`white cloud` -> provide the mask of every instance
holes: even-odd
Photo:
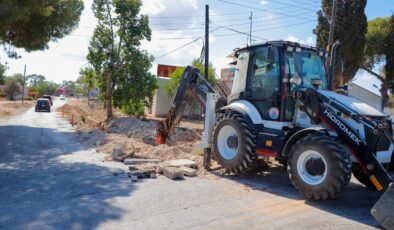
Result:
[[[146,14],[155,15],[160,13],[166,10],[166,6],[163,3],[163,1],[155,1],[149,0],[145,0],[141,3],[143,3],[143,6],[141,10],[141,14]]]
[[[27,64],[28,74],[35,73],[44,75],[49,79],[59,82],[63,80],[77,80],[80,68],[87,62],[86,57],[88,51],[89,39],[96,24],[96,20],[91,11],[92,0],[85,0],[85,9],[81,17],[79,28],[70,35],[56,42],[51,42],[49,50],[28,53],[20,52],[23,58],[16,60],[7,60],[1,55],[2,63],[8,61],[10,69],[6,74],[12,74],[18,72],[23,72],[23,65]],[[203,1],[193,0],[144,0],[141,13],[151,15],[150,22],[153,33],[151,42],[143,41],[141,46],[156,57],[170,52],[204,35],[203,25],[205,8]],[[221,68],[226,68],[230,60],[225,58],[233,49],[244,45],[246,39],[244,35],[226,36],[213,36],[232,32],[221,29],[210,34],[210,59],[219,74]],[[157,64],[182,65],[190,64],[193,59],[200,56],[203,41],[198,41],[153,62],[152,73],[156,72]],[[271,39],[287,39],[311,45],[314,45],[315,37],[306,37],[299,34],[306,34],[290,28],[279,30],[258,32],[254,35]],[[210,12],[212,16],[212,29],[219,25],[229,24],[233,17],[229,12],[234,12],[234,9],[226,8],[221,5],[211,3]],[[279,16],[273,12],[255,13],[259,20],[275,20],[279,26],[285,22],[274,19]],[[270,4],[269,0],[260,0],[256,2],[262,7],[269,8]],[[257,23],[252,26],[257,30],[265,28],[265,24]],[[246,28],[234,27],[234,29],[249,30]],[[244,13],[245,21],[247,21],[248,14]],[[167,29],[180,29],[170,31]]]
[[[216,73],[220,78],[220,75],[221,69],[230,67],[229,66],[228,64],[232,61],[229,59],[225,57],[227,56],[216,56],[212,58],[212,63],[213,65],[216,69]]]
[[[313,37],[307,37],[306,40],[302,40],[294,36],[287,36],[287,40],[293,42],[295,42],[306,45],[313,46],[315,45],[315,38]]]
[[[267,0],[263,0],[259,3],[262,5],[267,5],[268,3],[268,1]]]

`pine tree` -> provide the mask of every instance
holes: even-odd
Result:
[[[389,86],[392,92],[394,91],[394,42],[394,14],[393,14],[390,19],[390,27],[388,35],[387,35],[385,44],[386,50],[385,48],[386,61],[385,70],[386,78],[389,84]]]
[[[337,0],[337,10],[335,22],[334,41],[338,40],[342,43],[338,50],[337,55],[334,81],[334,85],[341,85],[347,83],[353,78],[359,67],[362,60],[365,43],[365,35],[367,31],[367,19],[365,15],[366,0]],[[322,10],[318,11],[318,24],[313,32],[317,37],[317,46],[325,49],[328,43],[329,26],[329,22],[331,22],[331,16],[333,0],[322,0]],[[343,60],[344,68],[343,74],[339,72],[340,68],[339,67],[341,58]]]

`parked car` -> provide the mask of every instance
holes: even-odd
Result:
[[[44,95],[43,98],[45,98],[49,100],[51,107],[53,104],[53,100],[51,96],[49,95]]]
[[[38,99],[37,99],[35,108],[35,112],[41,111],[45,111],[50,112],[51,110],[50,101],[48,99],[44,98],[40,98]]]

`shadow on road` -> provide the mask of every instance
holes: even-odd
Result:
[[[333,199],[322,201],[315,201],[307,200],[293,187],[284,166],[273,166],[258,172],[250,172],[243,175],[227,175],[229,176],[218,175],[218,176],[229,179],[255,190],[266,192],[291,199],[296,200],[305,200],[305,204],[312,206],[321,210],[373,227],[379,227],[378,223],[374,220],[370,213],[370,209],[382,194],[382,193],[376,191],[372,191],[358,183],[350,182],[346,188],[337,199]]]
[[[54,129],[10,125],[0,127],[0,228],[15,229],[92,229],[107,221],[121,219],[123,210],[111,204],[111,199],[128,196],[133,192],[134,186],[123,176],[114,176],[113,171],[100,162],[97,157],[93,159],[93,155],[88,146],[75,142],[74,133],[60,132]]]

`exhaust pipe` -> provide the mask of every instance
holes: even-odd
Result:
[[[339,45],[340,47],[341,43],[337,40],[332,46],[331,48],[329,64],[329,72],[328,89],[331,91],[333,87],[334,71],[335,66],[336,52]]]
[[[394,183],[390,183],[388,187],[385,192],[374,205],[370,211],[372,215],[379,224],[385,229],[390,230],[394,230]]]

